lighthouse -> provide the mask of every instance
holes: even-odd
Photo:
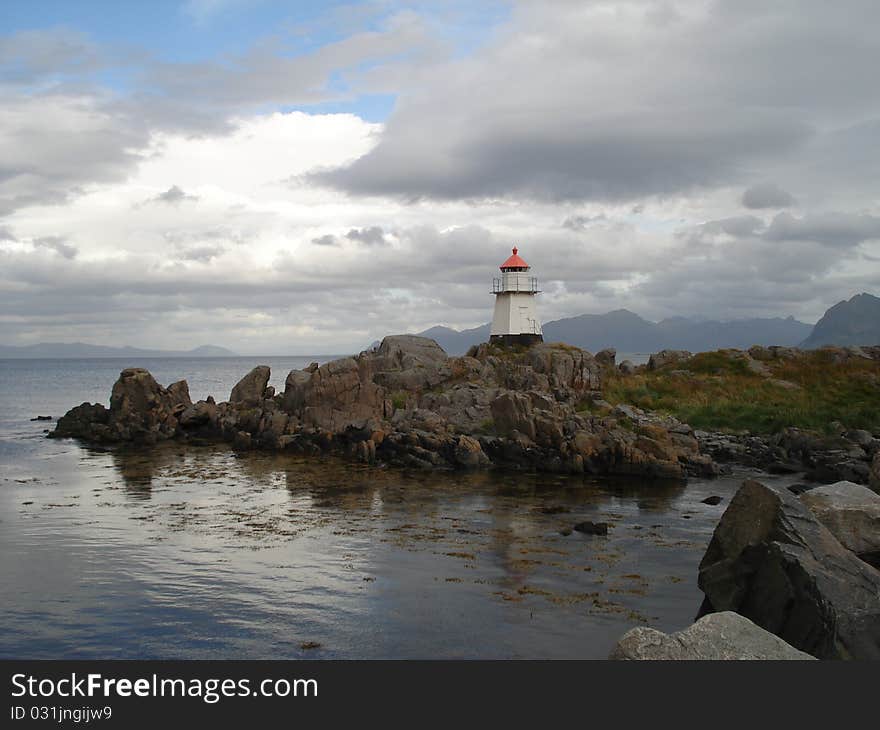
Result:
[[[543,341],[541,326],[537,316],[534,296],[539,293],[537,279],[529,275],[530,267],[518,254],[518,249],[514,246],[511,256],[500,266],[501,278],[493,278],[493,293],[496,297],[493,320],[490,333],[490,342],[507,345],[519,344],[530,345]]]

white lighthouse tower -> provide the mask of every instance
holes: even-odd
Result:
[[[502,277],[493,279],[493,292],[496,296],[493,320],[490,332],[490,342],[507,345],[516,344],[530,345],[543,341],[541,326],[537,316],[534,296],[539,293],[537,279],[529,275],[530,267],[518,254],[518,249],[514,247],[511,255],[500,267]]]

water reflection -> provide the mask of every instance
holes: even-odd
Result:
[[[405,472],[367,467],[342,461],[166,444],[147,449],[85,450],[71,442],[54,442],[55,455],[47,462],[39,451],[21,454],[16,466],[43,476],[1,491],[0,569],[17,586],[0,607],[0,656],[276,658],[294,656],[359,657],[600,657],[632,623],[648,622],[668,630],[688,624],[701,598],[695,584],[697,565],[722,508],[699,503],[710,493],[731,495],[737,480],[689,483],[628,482],[530,474]],[[611,524],[607,538],[571,533],[572,525],[587,519]],[[39,572],[18,570],[15,555],[26,555]],[[322,648],[304,654],[300,643],[319,642]]]

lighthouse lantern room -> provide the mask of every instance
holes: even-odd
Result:
[[[502,277],[493,279],[493,293],[496,297],[493,320],[490,333],[490,342],[507,345],[519,344],[530,345],[543,341],[541,326],[537,316],[534,296],[539,293],[537,279],[530,275],[530,267],[518,254],[518,249],[514,247],[511,255],[500,267]]]

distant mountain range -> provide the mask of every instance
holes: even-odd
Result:
[[[880,344],[880,298],[862,292],[847,301],[841,301],[826,311],[802,346],[806,348],[813,348],[831,344],[838,345],[873,345]]]
[[[651,322],[630,311],[622,309],[599,315],[587,314],[548,322],[543,326],[544,340],[565,342],[593,352],[612,347],[622,353],[653,352],[663,349],[683,349],[695,352],[727,348],[745,349],[753,345],[776,345],[812,348],[827,344],[880,344],[880,298],[864,293],[830,308],[815,327],[791,318],[759,318],[728,321],[703,321],[680,317]],[[489,340],[490,324],[462,331],[440,326],[433,327],[419,334],[435,339],[450,354],[462,354],[472,345]]]
[[[543,325],[544,339],[549,342],[564,342],[593,352],[612,347],[623,353],[654,352],[663,349],[683,349],[693,351],[713,350],[725,347],[746,348],[756,344],[797,345],[810,335],[813,326],[791,318],[749,319],[726,322],[714,321],[696,321],[681,317],[666,319],[658,323],[651,322],[628,310],[621,309],[600,315],[587,314],[548,322]],[[435,339],[450,354],[463,354],[471,345],[487,341],[489,337],[490,324],[462,331],[440,326],[431,328],[419,334]]]
[[[791,318],[746,319],[726,322],[714,321],[698,321],[680,317],[651,322],[628,310],[622,309],[599,315],[588,314],[548,322],[543,325],[544,339],[549,342],[564,342],[593,352],[612,347],[622,353],[653,352],[663,349],[683,349],[693,351],[713,350],[726,347],[743,349],[755,344],[793,346],[802,342],[812,331],[812,326]],[[441,326],[433,327],[418,334],[435,339],[449,354],[463,354],[471,345],[487,341],[491,325],[487,324],[476,328],[460,331]]]
[[[546,322],[543,327],[545,342],[566,342],[593,352],[612,347],[623,353],[645,353],[668,349],[682,349],[695,352],[729,348],[745,349],[753,345],[777,345],[813,348],[828,344],[841,345],[880,345],[880,298],[863,292],[828,309],[815,327],[791,318],[758,318],[727,321],[697,320],[681,317],[668,318],[655,323],[623,308],[600,315],[588,314]],[[129,347],[114,347],[76,343],[40,343],[27,346],[0,345],[0,358],[62,358],[237,357],[237,353],[221,347],[206,345],[185,351],[154,350]],[[488,341],[491,325],[485,325],[460,331],[437,325],[418,334],[435,340],[450,354],[463,354],[473,345]]]
[[[0,345],[0,358],[15,359],[38,358],[63,359],[78,358],[129,358],[174,357],[192,358],[207,357],[237,357],[237,353],[221,347],[205,345],[186,351],[153,350],[130,347],[112,347],[86,344],[78,343],[42,343],[26,346],[14,346]]]

